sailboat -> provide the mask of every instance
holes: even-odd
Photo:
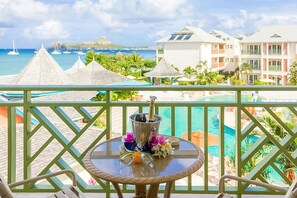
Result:
[[[86,53],[82,51],[82,50],[81,48],[78,52],[77,50],[77,54],[80,55],[85,55]]]
[[[66,49],[66,51],[63,51],[63,54],[68,54],[72,53],[68,50],[68,46]]]
[[[50,53],[53,54],[57,55],[61,54],[61,52],[58,46],[54,46],[54,50]]]
[[[19,55],[19,53],[15,47],[15,44],[13,39],[13,46],[12,51],[10,51],[9,50],[8,55]]]

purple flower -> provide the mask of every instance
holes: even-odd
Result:
[[[155,133],[153,133],[149,141],[149,147],[152,148],[158,144],[158,135]]]
[[[134,141],[134,137],[133,132],[127,132],[125,136],[124,135],[123,139],[124,142],[133,143]]]
[[[158,143],[162,145],[164,145],[166,143],[166,139],[164,135],[159,135],[158,138]]]
[[[151,149],[152,148],[158,145],[158,144],[163,145],[166,143],[166,139],[164,135],[158,135],[155,133],[153,133],[149,141],[149,145]]]

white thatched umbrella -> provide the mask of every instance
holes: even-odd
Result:
[[[74,63],[72,67],[65,71],[67,74],[70,74],[78,72],[79,70],[85,68],[86,66],[84,62],[82,62],[82,59],[81,61],[80,56],[78,56],[78,58],[76,62]]]
[[[29,62],[23,69],[10,83],[10,84],[21,85],[60,85],[73,84],[64,71],[60,66],[47,51],[44,47],[41,47],[39,51],[37,53]]]
[[[118,82],[127,81],[131,80],[130,79],[126,77],[106,69],[94,60],[93,61],[89,63],[86,67],[79,70],[75,73],[67,75],[72,79],[75,80],[76,84],[87,85],[103,85],[110,84]]]
[[[153,77],[160,78],[168,78],[179,77],[183,76],[183,74],[179,72],[172,66],[163,58],[159,61],[159,62],[151,71],[144,74],[145,76],[153,78]]]

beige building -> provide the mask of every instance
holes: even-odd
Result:
[[[259,32],[257,32],[252,35],[245,38],[241,41],[241,62],[244,63],[244,62],[248,63],[253,67],[253,71],[249,75],[249,84],[253,84],[255,79],[260,79],[269,81],[273,84],[281,85],[285,85],[288,83],[288,79],[287,75],[291,64],[296,61],[297,49],[297,25],[288,25],[284,26],[269,26],[261,28]]]
[[[181,73],[186,67],[190,66],[194,68],[202,61],[207,61],[208,65],[208,68],[212,68],[214,70],[219,70],[225,67],[224,62],[225,64],[225,45],[226,41],[215,37],[206,32],[201,29],[193,27],[188,27],[186,26],[180,30],[169,35],[157,41],[160,48],[157,52],[157,61],[164,57],[166,61],[178,68]]]
[[[195,68],[200,61],[207,61],[208,68],[217,71],[223,70],[229,72],[234,70],[243,63],[249,63],[252,67],[252,71],[247,75],[248,84],[254,84],[255,80],[260,79],[267,82],[278,85],[283,85],[288,84],[288,79],[287,75],[291,65],[297,58],[297,33],[297,25],[286,25],[284,26],[269,26],[261,28],[259,31],[249,36],[236,36],[232,37],[222,31],[214,30],[208,33],[198,28],[190,27],[185,27],[174,33],[157,41],[159,48],[157,51],[157,61],[163,57],[168,62],[178,68],[182,72],[184,68],[191,66]]]

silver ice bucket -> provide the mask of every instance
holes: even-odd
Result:
[[[153,131],[156,131],[154,132],[158,133],[160,123],[162,119],[160,116],[156,115],[155,114],[155,118],[154,122],[148,122],[148,113],[138,113],[130,116],[130,119],[132,123],[132,130],[135,140],[136,144],[137,142],[137,147],[142,150],[146,143],[147,143],[151,136]]]

